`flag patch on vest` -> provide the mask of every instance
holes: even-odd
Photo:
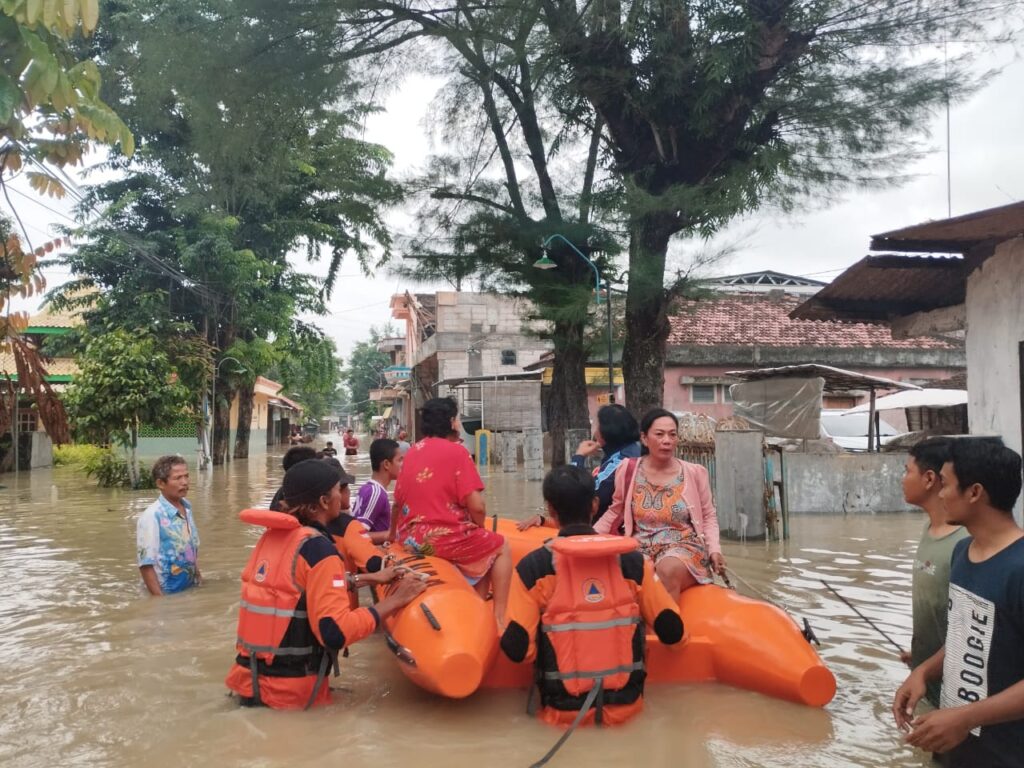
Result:
[[[262,560],[257,566],[254,576],[254,581],[261,583],[265,581],[269,570],[269,564],[267,560]]]
[[[583,582],[583,595],[586,602],[593,603],[597,603],[603,601],[604,597],[604,588],[600,581],[592,578]]]

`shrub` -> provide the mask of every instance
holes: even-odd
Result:
[[[100,487],[116,487],[133,488],[128,461],[117,453],[113,448],[102,449],[85,463],[84,467],[88,475],[96,478]],[[143,473],[140,478],[136,488],[151,488],[155,486],[149,473]]]
[[[91,462],[95,462],[106,449],[100,446],[91,444],[67,444],[54,447],[53,452],[54,466],[79,466],[84,467]]]

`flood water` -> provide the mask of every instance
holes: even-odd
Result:
[[[160,600],[143,597],[135,561],[135,519],[156,494],[98,489],[78,470],[67,468],[0,475],[0,573],[0,765],[7,766],[391,766],[527,766],[542,756],[560,734],[525,714],[526,693],[486,691],[459,702],[435,698],[405,681],[379,635],[358,643],[343,664],[332,706],[304,713],[239,708],[227,696],[222,681],[233,659],[240,572],[259,533],[236,520],[239,509],[267,502],[281,479],[280,454],[193,474],[190,497],[201,536],[200,565],[206,581],[200,589]],[[905,646],[909,646],[911,556],[924,520],[916,515],[794,518],[790,542],[723,545],[731,567],[755,588],[810,620],[822,642],[821,654],[838,679],[838,695],[825,710],[812,709],[717,685],[649,687],[643,715],[624,727],[608,730],[584,729],[576,733],[549,765],[702,766],[924,766],[924,755],[902,746],[889,711],[892,694],[907,672],[884,642],[823,588],[818,579],[827,579]],[[486,479],[488,511],[519,518],[540,508],[540,485],[496,470]],[[346,465],[362,480],[370,474],[364,453]]]

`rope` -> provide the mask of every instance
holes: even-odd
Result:
[[[802,623],[795,618],[791,609],[778,601],[770,598],[748,582],[739,574],[733,570],[726,568],[722,578],[730,589],[734,589],[729,580],[729,576],[736,579],[742,585],[762,601],[768,603],[781,610],[792,620],[808,643],[814,643],[820,647],[820,642],[806,617],[802,617]]]
[[[598,680],[588,694],[573,722],[566,731],[546,754],[539,760],[531,765],[530,768],[541,768],[549,762],[571,736],[582,721],[594,703],[603,688],[603,680]]]
[[[884,638],[902,654],[906,652],[903,647],[846,599],[834,588],[824,580],[819,581],[842,602]]]

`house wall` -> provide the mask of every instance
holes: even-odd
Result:
[[[971,434],[999,434],[1006,444],[1018,452],[1022,452],[1022,419],[1021,344],[1024,339],[1024,241],[1019,238],[999,245],[994,254],[968,277],[966,299],[967,355],[969,394],[968,412]],[[1017,501],[1017,515],[1020,520],[1021,501]]]

